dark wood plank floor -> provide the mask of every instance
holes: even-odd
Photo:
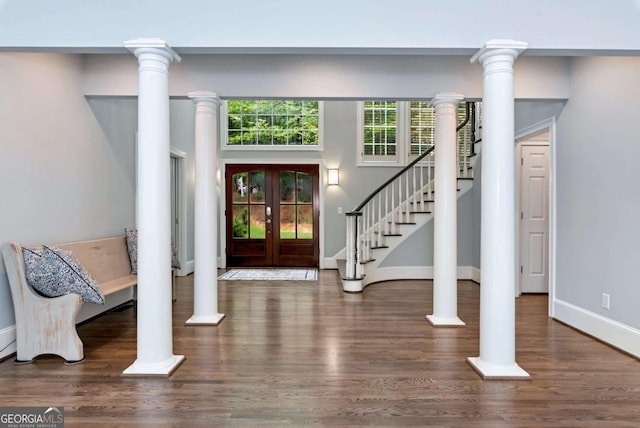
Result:
[[[192,314],[192,277],[180,278],[174,312],[174,352],[188,358],[169,379],[126,378],[120,373],[136,359],[135,309],[109,313],[78,328],[85,345],[86,362],[66,367],[58,357],[42,357],[31,365],[16,366],[10,359],[0,363],[0,405],[65,406],[66,427],[109,426],[313,426],[336,427],[348,426],[559,427],[640,427],[640,362],[547,317],[547,296],[527,295],[517,300],[517,362],[532,375],[532,381],[482,381],[464,359],[478,355],[479,285],[461,281],[459,315],[468,325],[463,328],[432,328],[423,316],[431,312],[431,281],[398,281],[371,285],[360,295],[342,294],[336,271],[321,271],[319,282],[220,282],[220,310],[228,316],[218,327],[186,327],[183,322]]]

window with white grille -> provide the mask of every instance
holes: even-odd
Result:
[[[307,100],[227,100],[223,106],[223,122],[226,126],[225,148],[250,148],[254,149],[263,148],[320,149],[322,145],[322,129],[323,103],[319,101]]]
[[[427,101],[367,101],[359,104],[359,165],[403,165],[433,146],[435,141],[435,107],[430,106]],[[458,133],[458,150],[460,156],[469,155],[472,148],[472,129],[473,125],[470,120]],[[466,116],[466,104],[463,100],[458,106],[458,124],[462,123]]]

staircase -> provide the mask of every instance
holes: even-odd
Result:
[[[404,168],[388,180],[353,210],[345,214],[347,219],[345,260],[338,260],[338,267],[342,280],[344,292],[360,292],[369,284],[395,278],[388,278],[380,267],[385,258],[414,233],[433,220],[434,202],[434,146],[431,146]],[[459,132],[470,120],[472,124],[471,145],[464,139],[458,138],[458,199],[473,187],[473,167],[477,161],[481,140],[475,136],[475,129],[479,129],[476,122],[475,112],[476,104],[467,102],[467,118],[456,128]]]

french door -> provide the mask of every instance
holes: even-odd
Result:
[[[227,165],[225,174],[226,206],[227,265],[239,267],[295,267],[317,267],[319,259],[319,176],[318,165],[268,165],[249,164],[245,165]]]

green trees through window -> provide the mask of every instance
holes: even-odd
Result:
[[[228,135],[227,144],[231,146],[319,146],[318,132],[319,128],[319,102],[302,100],[228,100],[227,105],[227,119]]]

